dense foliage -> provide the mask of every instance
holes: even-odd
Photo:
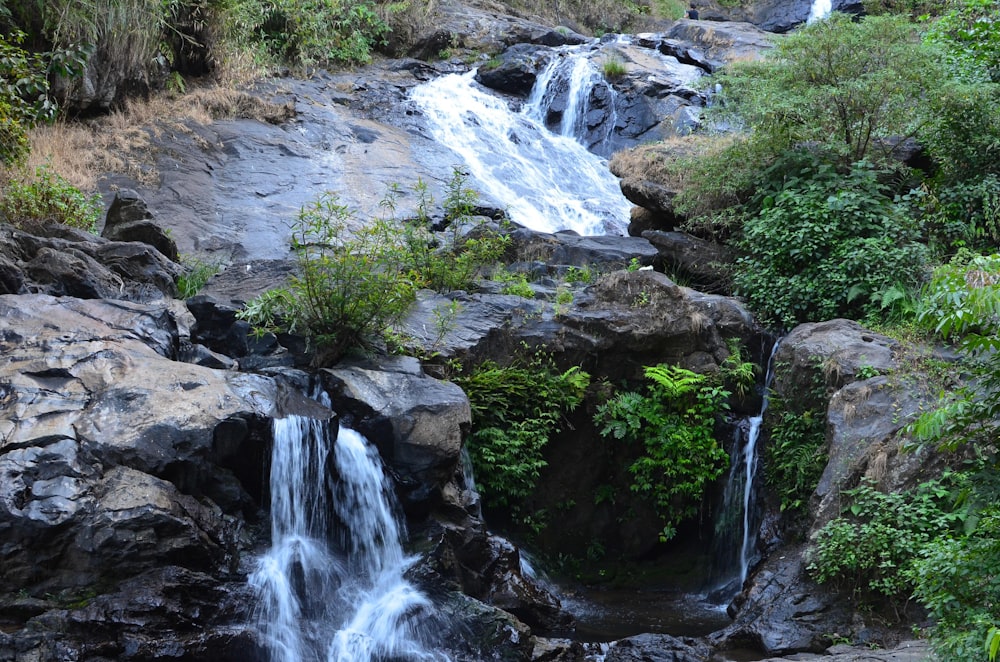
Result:
[[[783,325],[842,316],[861,316],[879,309],[883,294],[893,287],[916,287],[924,277],[926,250],[918,241],[918,226],[893,201],[877,178],[879,173],[864,163],[855,163],[846,174],[808,154],[793,153],[779,161],[766,176],[775,188],[764,189],[760,213],[745,222],[742,246],[745,254],[736,264],[735,287],[755,310]]]
[[[908,600],[924,556],[932,544],[960,531],[965,511],[956,509],[954,498],[957,483],[964,482],[965,476],[947,475],[943,482],[934,480],[923,483],[909,492],[885,493],[868,484],[843,492],[847,504],[841,516],[826,524],[817,534],[809,568],[819,583],[830,582],[847,589],[862,598],[884,597],[899,605]]]
[[[937,88],[945,77],[936,51],[922,43],[913,26],[907,20],[892,15],[869,17],[856,23],[849,15],[835,13],[825,20],[808,25],[778,42],[777,46],[761,60],[736,63],[717,81],[723,87],[716,107],[726,117],[745,124],[752,133],[748,139],[766,144],[775,153],[803,143],[822,145],[848,163],[875,158],[890,150],[897,143],[886,139],[914,135],[924,119],[922,108],[924,95]]]
[[[675,366],[662,364],[645,368],[645,374],[649,381],[645,393],[633,391],[621,392],[598,407],[595,420],[603,436],[627,442],[642,448],[641,455],[628,467],[632,477],[631,490],[647,499],[655,506],[663,524],[661,540],[672,538],[679,523],[697,514],[706,488],[726,470],[728,456],[715,437],[716,417],[728,407],[726,400],[731,394],[709,377]]]
[[[473,415],[473,430],[467,442],[478,485],[488,507],[507,509],[516,521],[525,524],[541,524],[532,519],[536,515],[526,511],[525,506],[535,487],[541,470],[546,464],[542,453],[551,436],[561,429],[565,414],[573,410],[581,403],[591,377],[576,367],[560,373],[545,357],[536,355],[525,364],[504,367],[492,362],[483,363],[469,374],[455,379],[469,397]]]

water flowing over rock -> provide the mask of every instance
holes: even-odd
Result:
[[[411,97],[430,124],[430,131],[437,141],[450,147],[484,193],[491,199],[501,201],[516,222],[540,231],[574,230],[582,234],[623,234],[627,215],[627,204],[618,191],[617,182],[609,175],[602,160],[573,139],[552,134],[536,121],[522,114],[512,114],[506,102],[471,86],[473,74],[442,76],[414,90]],[[457,97],[465,100],[461,106],[453,102]]]
[[[0,409],[0,530],[3,534],[0,582],[9,590],[29,596],[54,595],[64,602],[19,598],[26,630],[14,640],[17,646],[33,647],[30,631],[47,633],[56,649],[40,645],[40,660],[60,660],[97,651],[114,659],[125,651],[164,647],[201,655],[238,631],[246,601],[218,597],[219,609],[203,611],[204,620],[170,620],[197,607],[200,590],[178,587],[189,579],[220,597],[240,592],[224,582],[239,557],[237,550],[243,516],[256,512],[254,490],[262,463],[262,424],[297,398],[270,377],[217,371],[176,361],[179,344],[177,317],[171,303],[149,304],[30,295],[0,297]],[[122,627],[89,629],[85,624],[100,618],[98,609],[114,609]],[[153,616],[129,610],[148,610],[146,599],[163,604]],[[176,567],[170,576],[148,574],[163,567]],[[95,591],[107,595],[89,607]],[[209,636],[203,628],[223,628]],[[304,402],[292,410],[309,410]]]
[[[373,361],[348,361],[322,372],[336,409],[351,419],[352,424],[372,441],[395,472],[407,509],[418,508],[430,499],[439,499],[442,486],[454,474],[464,438],[472,424],[468,396],[455,384],[425,376],[417,359],[400,357]]]
[[[445,654],[435,654],[423,641],[433,636],[431,602],[406,580],[402,574],[415,559],[406,558],[401,545],[405,533],[394,507],[391,486],[382,470],[378,453],[355,431],[342,427],[335,434],[325,421],[293,416],[275,420],[270,482],[272,545],[249,580],[262,599],[260,622],[265,641],[275,662],[300,662],[307,659],[327,659],[345,662],[371,662],[387,658],[447,660]],[[331,481],[327,468],[333,462],[337,477]],[[340,545],[335,543],[339,531]]]

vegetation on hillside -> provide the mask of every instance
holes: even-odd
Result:
[[[986,0],[950,0],[942,4],[909,0],[871,0],[868,15],[859,19],[837,14],[789,35],[759,61],[736,63],[711,81],[721,85],[708,121],[724,133],[705,132],[687,141],[695,147],[652,163],[664,179],[682,189],[675,202],[693,232],[735,244],[742,254],[733,267],[735,287],[757,313],[780,327],[841,316],[920,329],[960,348],[972,380],[912,426],[907,435],[944,450],[954,469],[903,494],[884,494],[868,484],[846,493],[843,514],[825,527],[817,537],[811,568],[817,579],[853,590],[862,600],[883,600],[903,611],[911,596],[936,620],[930,634],[941,657],[949,662],[992,659],[1000,647],[1000,606],[995,578],[1000,567],[996,431],[1000,405],[1000,258],[994,255],[1000,234],[1000,8]],[[769,467],[794,467],[804,433],[791,429],[789,417],[769,452]],[[905,164],[902,156],[916,144],[925,150],[920,170]]]

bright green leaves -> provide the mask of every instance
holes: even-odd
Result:
[[[723,113],[743,121],[752,134],[751,140],[763,142],[775,153],[804,142],[821,145],[840,155],[845,162],[860,161],[881,149],[880,138],[912,135],[921,122],[920,106],[930,90],[936,89],[945,78],[940,60],[933,48],[923,45],[913,26],[903,18],[891,16],[871,16],[855,22],[849,15],[835,13],[825,20],[813,23],[780,40],[776,48],[761,60],[735,64],[721,77]]]
[[[455,379],[469,397],[473,415],[473,430],[467,442],[478,486],[488,506],[507,508],[515,520],[523,520],[531,515],[525,509],[526,502],[533,492],[541,470],[547,465],[542,452],[550,437],[561,429],[565,414],[575,409],[582,401],[591,379],[587,373],[575,367],[559,373],[550,362],[541,356],[536,356],[525,365],[502,367],[492,362],[483,363],[470,374]]]
[[[729,392],[708,377],[676,366],[662,364],[645,368],[645,375],[650,381],[645,393],[631,391],[619,393],[598,407],[594,418],[603,436],[641,446],[642,452],[628,468],[632,478],[630,489],[653,503],[664,525],[662,539],[670,538],[680,522],[696,515],[706,487],[727,469],[727,455],[714,436],[717,415],[726,409]]]
[[[944,479],[950,482],[929,481],[906,493],[884,493],[867,484],[842,492],[848,503],[841,516],[831,521],[818,532],[808,568],[820,583],[829,582],[849,590],[863,598],[884,597],[902,604],[912,592],[920,558],[934,542],[961,530],[965,511],[956,509],[953,495],[965,478],[959,474],[953,474]]]

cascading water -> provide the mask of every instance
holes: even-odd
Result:
[[[730,469],[723,495],[722,513],[716,528],[716,565],[720,567],[715,572],[717,584],[721,584],[723,593],[731,593],[739,590],[747,578],[756,553],[756,530],[759,524],[755,504],[756,491],[755,484],[759,463],[758,444],[762,422],[769,403],[769,390],[773,377],[773,360],[780,341],[776,341],[772,348],[767,364],[759,413],[738,426],[730,457]]]
[[[369,662],[386,659],[447,661],[445,654],[428,649],[421,640],[419,625],[431,616],[432,606],[428,600],[402,576],[411,561],[401,550],[402,526],[393,509],[394,498],[376,452],[359,433],[341,426],[335,438],[326,422],[293,415],[273,421],[274,442],[270,474],[272,547],[261,559],[250,580],[259,597],[259,627],[273,662]]]
[[[832,11],[832,0],[813,0],[809,16],[807,19],[807,23],[812,23],[816,21],[821,20],[829,16]]]
[[[605,123],[604,141],[609,138],[616,124],[615,105],[616,92],[600,73],[591,59],[563,51],[561,56],[553,57],[540,74],[521,113],[543,126],[547,124],[547,116],[559,97],[565,96],[565,107],[560,111],[558,135],[578,140],[587,131],[586,118],[591,96],[598,87],[608,99],[606,106],[611,110],[611,116]]]
[[[474,81],[475,72],[442,76],[414,89],[410,97],[421,110],[435,139],[453,150],[484,193],[507,206],[511,217],[519,223],[537,231],[550,232],[569,229],[584,235],[607,234],[624,234],[631,205],[621,194],[618,179],[610,172],[604,159],[590,152],[576,140],[592,85],[600,78],[593,63],[583,56],[561,51],[539,77],[531,96],[519,113],[512,112],[506,101],[485,92]],[[562,114],[559,135],[548,130],[544,123],[554,84],[567,85],[567,74],[563,67],[569,67],[568,84],[577,86]]]

